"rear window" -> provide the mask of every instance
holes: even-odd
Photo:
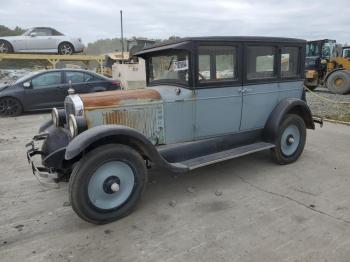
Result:
[[[72,81],[71,82],[72,84],[76,83],[81,83],[90,82],[98,81],[102,80],[90,74],[81,72],[66,72],[66,82]]]

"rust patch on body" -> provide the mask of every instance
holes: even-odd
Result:
[[[145,101],[160,100],[161,97],[158,91],[151,89],[141,89],[137,90],[120,90],[101,92],[86,94],[81,94],[80,97],[83,102],[85,108],[92,108],[107,107],[124,105],[128,100],[141,100]]]

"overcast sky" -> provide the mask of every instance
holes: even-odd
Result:
[[[308,40],[325,38],[336,39],[338,43],[350,42],[350,5],[349,0],[326,1],[278,0],[198,0],[174,0],[170,1],[154,0],[55,0],[0,0],[1,5],[0,10],[0,23],[12,28],[18,26],[25,28],[36,26],[51,26],[64,33],[69,35],[82,37],[85,43],[104,38],[120,37],[120,22],[119,11],[123,10],[124,20],[125,37],[138,36],[153,38],[167,38],[172,35],[182,36],[245,35],[276,36],[304,38]]]

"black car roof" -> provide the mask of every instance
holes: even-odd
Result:
[[[302,44],[306,44],[306,40],[294,38],[278,37],[249,36],[210,36],[206,37],[188,37],[176,39],[177,40],[166,41],[145,47],[142,51],[136,53],[136,56],[142,56],[148,53],[159,51],[167,49],[190,49],[189,47],[191,43],[196,42],[245,42],[271,43],[285,43]]]

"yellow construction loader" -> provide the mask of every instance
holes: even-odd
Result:
[[[341,48],[336,42],[336,40],[324,39],[322,40],[310,41],[307,43],[305,69],[305,86],[312,90],[316,88],[317,86],[322,85],[328,88],[332,93],[339,94],[343,94],[350,93],[350,47],[345,47]]]

